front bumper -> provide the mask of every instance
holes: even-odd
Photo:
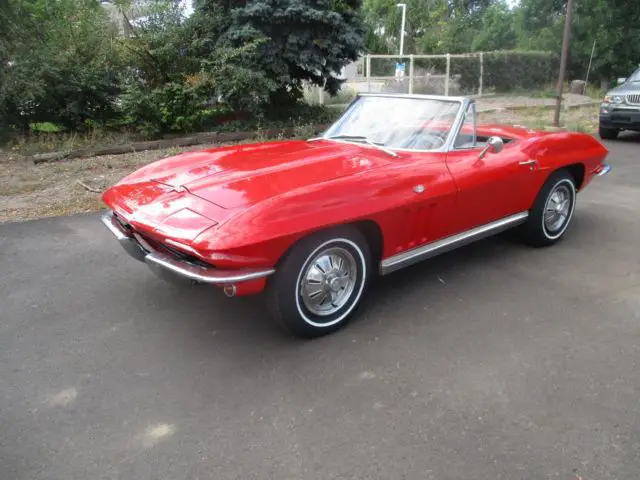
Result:
[[[206,266],[175,258],[169,254],[155,249],[132,231],[121,224],[111,211],[102,215],[102,222],[115,237],[127,253],[138,261],[145,262],[154,273],[161,278],[172,283],[182,284],[186,283],[197,284],[201,283],[224,286],[233,285],[240,283],[264,278],[274,273],[275,269],[255,269],[221,270],[211,266]]]
[[[600,128],[617,129],[640,130],[640,108],[628,108],[610,107],[610,109],[606,110],[601,109],[599,118]]]
[[[603,176],[608,174],[612,169],[611,165],[609,164],[603,163],[594,172],[596,176]]]

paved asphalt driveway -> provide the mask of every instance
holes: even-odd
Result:
[[[203,288],[181,291],[156,279],[144,266],[129,259],[94,215],[0,225],[0,480],[221,479],[522,479],[618,480],[639,478],[640,467],[640,135],[608,144],[614,170],[580,195],[574,224],[566,240],[552,249],[530,249],[504,237],[488,240],[377,281],[359,320],[340,333],[308,343],[289,339],[267,320],[259,299],[225,299],[220,292]]]

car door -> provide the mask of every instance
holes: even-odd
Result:
[[[475,103],[471,103],[465,115],[465,119],[451,149],[447,154],[446,162],[458,189],[455,220],[457,231],[461,232],[529,209],[531,200],[535,195],[536,184],[534,177],[537,165],[525,156],[515,143],[506,143],[501,151],[497,153],[490,149],[484,156],[480,155],[486,145],[486,139],[476,137]]]
[[[407,216],[406,241],[406,248],[412,248],[425,243],[429,243],[455,233],[450,220],[455,211],[457,198],[457,188],[446,166],[446,157],[444,152],[433,153],[425,152],[413,152],[405,157],[405,175],[403,187],[408,195],[405,212]]]
[[[406,265],[406,261],[411,262],[411,252],[418,252],[420,248],[454,234],[455,225],[450,220],[455,217],[457,194],[457,188],[446,165],[446,152],[435,152],[405,151],[399,152],[399,157],[394,160],[394,167],[385,169],[381,182],[385,187],[376,191],[373,199],[388,204],[384,212],[374,217],[384,232],[383,256],[386,260],[382,262],[381,268],[387,273]]]

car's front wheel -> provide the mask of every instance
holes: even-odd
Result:
[[[294,335],[309,338],[320,336],[334,331],[344,326],[349,320],[361,301],[371,273],[371,255],[369,245],[360,231],[354,227],[345,226],[320,232],[303,239],[294,246],[279,263],[275,273],[269,280],[267,291],[269,309],[273,317]]]
[[[576,201],[576,189],[574,177],[565,169],[554,173],[549,177],[539,192],[529,214],[527,221],[523,227],[526,242],[534,246],[545,246],[554,244],[563,238],[572,220]]]
[[[620,130],[615,128],[609,128],[599,127],[599,135],[601,139],[610,140],[616,139],[618,135]]]

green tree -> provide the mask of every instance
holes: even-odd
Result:
[[[628,74],[637,67],[640,60],[640,43],[636,41],[640,34],[640,2],[630,2],[619,0],[579,0],[574,3],[574,14],[571,29],[571,46],[569,54],[569,77],[574,78],[583,78],[586,73],[594,41],[595,47],[592,69],[590,76],[593,80],[609,79]],[[518,48],[559,51],[562,43],[562,35],[566,10],[566,0],[521,0],[516,19],[516,28],[518,39]]]
[[[322,86],[332,94],[337,92],[341,82],[336,76],[346,64],[357,59],[364,48],[365,27],[359,10],[361,5],[360,0],[254,0],[247,2],[221,2],[215,0],[197,2],[197,15],[205,21],[213,16],[212,27],[205,40],[211,46],[219,44],[236,48],[246,44],[259,43],[256,67],[265,73],[278,87],[270,97],[273,104],[280,106],[300,98],[304,82]],[[219,20],[220,14],[229,19],[227,26]],[[224,31],[221,37],[216,36]]]
[[[630,2],[618,0],[581,0],[575,4],[575,13],[572,31],[572,42],[570,54],[570,72],[574,78],[584,78],[587,69],[592,47],[595,39],[595,48],[591,76],[594,80],[603,79],[613,79],[619,76],[627,76],[640,65],[640,44],[637,40],[640,36],[640,2],[634,1]]]
[[[211,124],[219,113],[228,111],[253,112],[260,110],[268,100],[270,94],[277,86],[257,66],[256,56],[260,41],[250,42],[238,48],[226,46],[202,32],[212,33],[211,25],[222,24],[220,9],[215,15],[185,17],[180,6],[170,0],[156,2],[146,8],[144,14],[136,21],[129,18],[130,4],[120,4],[121,12],[127,24],[127,35],[119,41],[127,68],[124,77],[125,90],[121,100],[123,109],[145,134],[152,136],[172,131],[189,131],[205,128]],[[212,103],[218,104],[217,108],[212,108]],[[216,20],[209,23],[204,20]]]
[[[516,49],[528,51],[546,51],[560,54],[567,0],[520,0],[514,5],[503,0],[407,0],[407,36],[405,40],[405,53],[451,53]],[[636,68],[640,60],[640,43],[635,40],[640,37],[640,2],[619,0],[576,0],[574,4],[571,46],[568,65],[570,78],[583,78],[586,74],[592,47],[595,39],[595,52],[590,76],[593,80],[608,79],[626,75]],[[364,0],[363,10],[368,25],[367,48],[373,53],[397,52],[399,42],[400,10],[396,6],[396,0]]]
[[[440,51],[442,44],[442,35],[450,16],[449,3],[444,0],[406,0],[407,12],[405,31],[404,49],[405,53],[431,53]],[[364,0],[363,9],[365,18],[373,34],[368,36],[366,47],[371,53],[387,53],[398,52],[400,43],[401,9],[397,7],[397,0]],[[380,49],[382,44],[386,46],[385,52]]]
[[[407,0],[407,20],[405,42],[405,53],[454,53],[470,51],[475,38],[482,29],[483,15],[496,0]],[[396,6],[397,0],[365,0],[363,9],[368,23],[376,34],[374,37],[368,36],[367,47],[372,52],[379,53],[379,45],[391,45],[391,51],[398,51],[401,16],[401,10]]]
[[[564,21],[566,10],[566,0],[522,0],[514,15],[514,27],[516,32],[518,48],[529,50],[545,50],[558,51],[561,45]]]
[[[54,2],[43,0],[8,0],[3,6],[1,13],[2,31],[0,35],[0,47],[4,61],[0,71],[0,116],[5,128],[16,127],[28,132],[30,123],[50,121],[69,128],[77,128],[87,119],[102,123],[117,114],[113,100],[118,91],[117,72],[119,66],[113,46],[114,32],[103,9],[94,0],[58,0]]]
[[[517,42],[517,36],[515,28],[515,16],[513,12],[504,1],[499,1],[489,6],[483,13],[481,21],[482,27],[476,34],[471,43],[471,51],[487,51],[506,50],[515,49]]]

